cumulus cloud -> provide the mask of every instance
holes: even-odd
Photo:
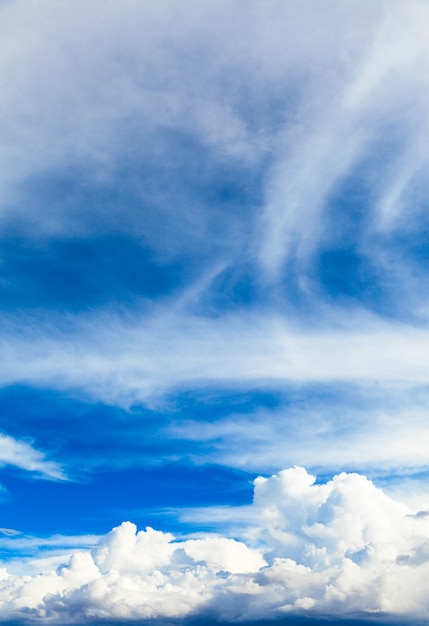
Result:
[[[210,616],[222,621],[279,618],[287,614],[325,615],[388,614],[392,618],[399,615],[423,619],[429,615],[429,606],[424,581],[429,572],[429,515],[411,511],[405,504],[391,499],[362,474],[342,473],[325,483],[319,483],[301,466],[267,477],[258,477],[255,481],[254,501],[240,540],[217,536],[176,539],[173,535],[148,528],[138,532],[134,524],[126,521],[103,537],[92,550],[76,552],[55,569],[30,576],[11,575],[3,568],[0,588],[1,618],[36,618],[56,623],[65,615],[74,622],[81,623],[97,618],[105,619]]]

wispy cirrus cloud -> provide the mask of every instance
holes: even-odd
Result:
[[[48,324],[41,319],[28,319],[24,326],[13,321],[2,338],[2,350],[7,357],[7,366],[0,373],[2,384],[23,383],[57,389],[76,390],[99,400],[128,405],[149,399],[172,389],[217,383],[241,386],[276,385],[291,381],[299,382],[322,381],[393,381],[406,385],[424,384],[427,379],[429,364],[428,356],[421,348],[428,340],[426,329],[390,323],[370,317],[365,325],[309,330],[292,326],[277,316],[231,315],[214,318],[182,314],[173,309],[146,317],[101,315],[74,318],[69,316],[66,325],[61,317],[56,328],[52,316]]]
[[[3,353],[8,355],[8,367],[0,372],[3,384],[18,384],[70,394],[87,402],[99,402],[128,409],[142,405],[156,410],[158,427],[164,439],[162,450],[157,443],[151,453],[149,442],[156,443],[153,419],[141,412],[125,412],[116,418],[129,432],[129,437],[106,418],[107,432],[94,437],[93,426],[79,426],[80,434],[94,450],[86,465],[87,469],[105,464],[95,443],[99,440],[108,448],[111,465],[160,462],[159,455],[175,459],[175,447],[181,442],[181,458],[198,463],[214,463],[252,471],[275,471],[281,466],[304,462],[309,467],[322,472],[357,469],[376,478],[401,471],[414,474],[427,469],[427,377],[429,365],[426,353],[421,348],[428,340],[426,330],[384,322],[373,318],[359,332],[354,324],[333,330],[329,327],[312,331],[287,325],[283,320],[244,315],[207,319],[171,310],[151,317],[105,317],[69,318],[69,326],[55,328],[52,323],[25,323],[26,330],[14,331],[4,336]],[[247,393],[255,389],[280,394],[276,407],[271,409],[254,407],[236,415],[233,405],[196,411],[193,420],[174,409],[182,394],[199,393],[220,397],[221,393]],[[113,442],[120,446],[121,453],[133,444],[123,462],[112,448]],[[61,430],[65,444],[73,436],[62,423]],[[212,418],[220,410],[224,412],[219,418]],[[328,392],[321,395],[318,386]]]
[[[322,403],[312,385],[305,385],[298,393],[290,391],[295,397],[292,407],[287,401],[288,393],[275,409],[261,409],[246,413],[231,413],[224,417],[207,421],[201,419],[172,421],[166,428],[168,434],[184,441],[198,442],[195,448],[191,447],[188,452],[195,461],[219,463],[252,471],[263,468],[268,473],[282,465],[305,462],[306,466],[325,473],[342,469],[362,471],[379,480],[385,475],[406,474],[416,474],[427,469],[427,396],[417,410],[415,396],[420,391],[414,387],[399,397],[401,406],[387,406],[374,396],[374,389],[368,386],[350,392],[343,397],[335,397]],[[351,408],[350,403],[354,395],[358,396],[355,404],[359,404],[360,397],[366,395],[367,404],[359,410],[355,407]],[[378,395],[392,395],[392,388],[387,385],[378,388]],[[312,393],[317,396],[311,401]],[[410,496],[413,490],[409,487]]]
[[[296,256],[303,262],[316,251],[322,242],[332,238],[330,219],[326,214],[342,183],[358,171],[365,182],[369,203],[361,246],[365,244],[365,237],[371,241],[374,228],[378,233],[399,227],[404,219],[409,222],[420,218],[415,212],[413,197],[426,188],[425,178],[428,162],[424,139],[429,131],[427,111],[422,93],[427,87],[428,52],[426,22],[427,6],[421,3],[396,4],[393,12],[379,16],[376,35],[365,43],[358,58],[354,58],[347,74],[343,76],[340,84],[334,84],[335,96],[308,109],[308,118],[302,117],[295,128],[285,135],[283,156],[277,159],[267,191],[267,202],[260,221],[265,231],[261,251],[261,262],[271,274],[281,275],[283,263]],[[337,223],[342,221],[341,211],[337,211],[335,217]],[[348,198],[343,196],[343,205],[348,204]]]
[[[207,246],[207,231],[202,227],[209,214],[202,210],[197,188],[202,172],[191,163],[182,171],[176,157],[183,153],[183,136],[197,145],[213,170],[225,160],[265,169],[262,213],[264,226],[262,267],[281,265],[284,258],[327,235],[322,209],[338,184],[372,153],[377,143],[384,152],[382,137],[395,125],[393,140],[399,148],[375,164],[379,174],[369,182],[380,215],[409,212],[412,203],[402,203],[408,180],[424,182],[425,152],[422,138],[428,130],[424,93],[421,87],[426,75],[425,3],[400,3],[387,13],[381,5],[353,3],[349,12],[338,6],[321,16],[313,2],[284,4],[270,1],[263,9],[253,2],[244,16],[239,3],[207,4],[194,10],[190,21],[187,11],[171,2],[157,8],[126,2],[119,13],[114,4],[94,4],[90,12],[79,4],[58,3],[54,9],[43,4],[30,8],[19,2],[3,6],[5,47],[0,68],[6,84],[1,104],[6,133],[3,149],[2,185],[16,198],[3,206],[7,223],[32,231],[74,235],[121,229],[144,237],[154,248],[160,246],[155,209],[189,236],[196,228]],[[45,204],[41,220],[37,210],[28,210],[16,221],[19,193],[27,188],[33,202],[50,178],[64,184],[64,166],[71,170],[76,184],[68,193],[67,202]],[[126,170],[128,194],[119,209],[106,211],[106,203],[92,202],[90,213],[79,206],[78,189],[85,189],[94,195],[106,185],[110,190],[123,184]],[[168,168],[162,192],[147,174],[152,166],[158,180]],[[184,192],[179,221],[172,206]],[[186,175],[186,189],[178,182]],[[303,34],[311,23],[311,36]],[[263,165],[268,157],[269,170]]]
[[[0,433],[0,466],[8,465],[31,472],[40,477],[57,480],[65,480],[66,477],[60,465],[56,462],[48,459],[44,453],[38,450],[25,440],[18,440],[4,434]]]
[[[43,3],[31,9],[19,2],[3,6],[5,51],[0,64],[5,86],[2,103],[6,140],[3,145],[4,226],[9,237],[25,238],[27,247],[20,255],[27,270],[6,253],[3,261],[12,268],[8,280],[26,293],[33,260],[40,264],[42,253],[73,281],[83,283],[68,267],[71,252],[63,242],[73,237],[98,246],[94,253],[82,252],[99,262],[110,245],[99,240],[114,233],[130,238],[130,244],[155,253],[146,271],[156,272],[169,260],[180,261],[187,268],[178,282],[188,288],[217,267],[224,267],[226,278],[212,286],[210,297],[215,303],[227,281],[234,295],[247,280],[256,301],[282,309],[304,299],[306,309],[319,308],[330,295],[352,297],[369,309],[427,319],[427,304],[422,287],[427,278],[421,244],[412,246],[427,221],[420,202],[427,192],[426,136],[428,127],[424,89],[427,73],[424,2],[400,3],[387,12],[381,3],[352,3],[348,11],[336,6],[321,15],[315,2],[250,4],[244,16],[239,3],[207,4],[191,13],[171,3],[155,8],[129,1],[119,13],[114,3],[93,5],[91,11],[59,2],[54,10]],[[348,270],[345,295],[331,276],[321,275],[320,266],[326,263],[326,252],[338,254]],[[136,281],[127,284],[130,295],[154,296]],[[95,263],[93,280],[80,285],[81,291],[100,290]],[[102,292],[96,303],[110,301],[115,281]],[[86,263],[85,274],[91,275],[91,263]],[[20,288],[21,273],[28,275]],[[366,296],[368,282],[373,290]]]

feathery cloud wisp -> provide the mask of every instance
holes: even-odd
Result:
[[[10,465],[28,471],[45,478],[60,480],[64,480],[66,477],[60,465],[53,461],[48,460],[44,454],[30,445],[28,442],[17,440],[7,435],[0,433],[0,465]]]

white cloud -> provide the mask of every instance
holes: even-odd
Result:
[[[85,171],[83,179],[99,182],[116,180],[118,163],[128,159],[130,147],[141,155],[154,155],[171,162],[170,148],[163,148],[156,133],[174,130],[187,133],[221,156],[251,160],[255,160],[255,147],[265,153],[260,134],[250,131],[234,105],[233,93],[222,79],[223,69],[235,62],[237,38],[233,40],[224,33],[230,29],[229,20],[237,27],[242,14],[239,6],[210,3],[193,7],[191,13],[173,1],[153,6],[128,0],[119,6],[114,2],[93,2],[89,10],[85,2],[68,3],[59,1],[53,6],[48,2],[27,3],[16,1],[2,6],[0,75],[3,81],[0,105],[5,134],[0,153],[1,173],[0,184],[16,214],[15,202],[22,185],[38,176],[75,167]],[[62,203],[60,207],[43,206],[43,217],[25,206],[23,229],[66,235],[125,229],[141,235],[147,225],[140,209],[136,214],[123,207],[119,216],[104,213],[101,205],[76,215]],[[244,23],[246,46],[238,51],[238,63],[241,70],[253,41],[254,25]],[[157,245],[155,236],[150,243]],[[225,41],[230,42],[226,52]]]
[[[393,256],[382,247],[405,222],[418,230],[425,215],[415,198],[427,191],[427,110],[425,92],[427,85],[427,5],[424,1],[398,2],[392,7],[381,3],[351,1],[346,5],[305,2],[247,2],[245,11],[241,2],[204,2],[191,10],[173,1],[155,5],[128,0],[123,3],[94,1],[89,10],[85,1],[29,4],[18,0],[2,4],[2,32],[0,117],[5,127],[0,154],[0,185],[7,199],[1,210],[8,225],[30,235],[88,237],[108,232],[126,232],[166,256],[180,249],[189,259],[190,249],[206,250],[213,236],[213,224],[222,231],[216,262],[220,266],[258,259],[253,273],[279,278],[285,261],[296,255],[302,261],[333,235],[327,202],[343,179],[380,150],[383,154],[365,183],[368,188],[359,251],[410,301],[409,312],[425,311],[423,281],[397,251]],[[146,165],[154,160],[174,172],[179,165],[173,140],[160,141],[160,134],[173,131],[198,141],[212,169],[228,158],[245,165],[259,163],[261,205],[220,214],[218,205],[207,210],[193,180],[167,198],[162,183],[149,184],[145,177]],[[73,173],[75,189],[102,189],[105,183],[134,192],[133,184],[121,179],[133,160],[140,164],[135,202],[126,200],[117,209],[84,194],[83,206],[66,196],[36,204],[38,176],[45,181]],[[299,264],[299,288],[317,291],[304,266]],[[336,223],[342,223],[341,209],[336,212]],[[192,259],[200,267],[202,257]]]
[[[425,310],[423,281],[398,258],[383,252],[383,245],[405,221],[418,231],[422,218],[421,204],[412,200],[426,190],[427,146],[428,7],[425,1],[322,3],[318,1],[206,2],[191,7],[176,2],[142,3],[137,1],[39,2],[14,1],[1,4],[0,113],[4,132],[0,152],[0,187],[3,193],[2,220],[28,235],[87,236],[123,230],[168,255],[176,245],[189,249],[184,228],[205,247],[210,240],[210,218],[188,188],[180,205],[166,203],[157,183],[152,190],[140,185],[137,206],[106,211],[102,202],[78,208],[65,197],[37,208],[27,200],[28,186],[78,168],[76,186],[114,184],[133,157],[175,166],[174,142],[159,142],[159,136],[172,131],[197,141],[210,163],[271,164],[264,177],[262,216],[243,206],[243,215],[224,217],[245,224],[225,239],[215,267],[256,259],[270,280],[278,278],[287,259],[307,260],[323,239],[332,237],[326,204],[339,185],[381,145],[384,157],[366,180],[368,195],[359,251],[392,281],[385,270],[394,267],[399,299],[414,293],[407,311]],[[409,401],[406,409],[393,415],[377,414],[372,426],[366,417],[334,437],[335,420],[328,419],[318,433],[310,426],[292,437],[269,422],[250,432],[246,422],[237,420],[195,429],[194,438],[230,438],[236,449],[223,450],[220,442],[213,458],[243,467],[270,466],[273,459],[317,465],[353,463],[359,465],[425,467],[425,412],[413,409],[412,390],[428,382],[428,329],[383,321],[346,310],[330,316],[317,293],[312,301],[322,319],[311,331],[285,321],[283,307],[268,302],[264,313],[205,316],[185,311],[186,294],[178,304],[168,303],[164,310],[121,317],[106,313],[78,317],[54,316],[4,319],[1,342],[0,385],[22,384],[58,390],[117,405],[154,402],[170,391],[214,385],[232,388],[281,387],[287,383],[380,383],[399,385]],[[137,534],[127,522],[107,535],[96,549],[72,555],[68,563],[34,576],[3,573],[0,589],[4,617],[23,611],[60,621],[65,612],[76,619],[188,615],[197,610],[214,612],[223,619],[278,615],[293,611],[415,611],[427,616],[428,602],[421,581],[427,580],[427,517],[407,517],[405,508],[387,498],[362,476],[342,474],[326,485],[315,485],[303,470],[292,470],[256,483],[248,544],[222,536],[175,542],[171,535],[151,530]],[[1,435],[0,461],[52,478],[64,478],[61,468],[28,443]],[[254,241],[241,241],[254,231]],[[176,433],[191,437],[183,427]],[[165,223],[174,235],[166,237]]]
[[[209,422],[199,420],[172,422],[167,428],[167,434],[171,437],[197,442],[203,447],[199,453],[192,451],[193,459],[205,463],[209,461],[252,471],[273,472],[286,465],[302,464],[320,471],[339,471],[343,469],[352,469],[376,475],[393,472],[404,474],[423,470],[428,467],[427,444],[429,433],[427,422],[428,400],[417,387],[398,391],[387,384],[375,386],[363,385],[343,398],[311,402],[312,387],[301,393],[309,396],[309,400],[295,400],[296,406],[283,405],[273,410],[255,410],[248,414],[230,414],[223,418]],[[382,396],[389,396],[390,404]],[[364,399],[364,406],[357,407]]]
[[[83,398],[125,407],[146,403],[159,408],[167,394],[202,388],[238,390],[281,390],[321,384],[340,391],[348,385],[353,387],[354,393],[334,405],[326,399],[294,407],[283,406],[271,411],[254,410],[250,415],[230,415],[212,422],[180,420],[171,422],[164,434],[172,440],[179,438],[202,443],[200,451],[192,450],[193,458],[256,471],[277,471],[280,467],[301,463],[316,470],[338,471],[345,468],[374,473],[427,467],[427,392],[421,396],[429,375],[429,359],[424,347],[429,341],[427,330],[382,321],[376,318],[356,319],[350,313],[350,325],[334,329],[323,327],[311,331],[291,325],[274,316],[234,315],[208,319],[185,313],[172,306],[168,312],[159,310],[152,316],[89,316],[64,319],[51,317],[49,324],[37,317],[7,327],[1,340],[6,366],[0,365],[0,383],[5,386],[18,383],[75,394]],[[35,462],[35,457],[18,453],[14,457],[21,463]]]
[[[33,472],[45,478],[63,480],[66,478],[62,468],[58,463],[48,460],[45,454],[31,446],[28,442],[17,440],[7,435],[0,433],[0,465],[11,465],[27,471]]]
[[[327,483],[319,484],[302,468],[297,467],[266,478],[255,479],[255,496],[248,528],[242,528],[243,541],[214,536],[176,541],[172,535],[148,529],[136,533],[136,527],[128,521],[112,530],[92,550],[76,553],[55,569],[32,576],[9,575],[4,569],[0,585],[1,615],[3,619],[18,617],[24,621],[26,614],[56,622],[66,613],[69,620],[80,623],[96,618],[143,618],[199,616],[210,615],[222,620],[276,618],[286,613],[346,615],[385,612],[392,617],[409,614],[421,620],[428,617],[429,607],[424,581],[429,571],[429,515],[415,514],[405,505],[389,498],[363,475],[341,473]]]
[[[273,277],[291,253],[304,257],[330,232],[324,204],[337,185],[394,127],[400,149],[391,150],[368,182],[372,202],[366,202],[360,254],[369,256],[386,281],[398,286],[397,299],[408,303],[408,311],[427,319],[424,273],[406,267],[400,252],[381,251],[373,232],[383,240],[401,223],[421,220],[421,206],[407,200],[412,179],[423,185],[426,154],[427,109],[423,86],[427,84],[426,2],[396,2],[393,7],[371,2],[328,3],[322,10],[319,2],[263,2],[205,2],[190,10],[177,3],[99,2],[41,2],[16,1],[2,4],[0,75],[4,83],[0,99],[5,138],[0,149],[0,183],[9,201],[3,205],[8,219],[26,231],[86,236],[125,229],[147,244],[167,249],[188,240],[180,235],[183,222],[205,249],[212,235],[206,223],[207,212],[185,199],[180,210],[175,206],[154,209],[153,223],[147,218],[148,204],[103,214],[103,201],[72,209],[64,197],[58,203],[45,202],[42,212],[16,200],[26,183],[57,168],[59,173],[80,163],[88,182],[114,180],[124,161],[130,163],[130,136],[137,155],[155,154],[164,164],[171,156],[171,143],[159,143],[158,129],[175,129],[199,140],[214,163],[229,157],[249,163],[270,157],[270,170],[264,178],[262,215],[247,214],[224,218],[246,222],[245,239],[253,227],[264,251],[259,260]],[[233,387],[282,386],[285,382],[392,381],[410,388],[427,380],[429,361],[423,346],[428,342],[427,329],[381,321],[346,309],[328,313],[316,286],[310,305],[322,319],[318,328],[302,330],[285,321],[286,306],[279,295],[282,287],[269,296],[263,313],[209,317],[183,311],[183,304],[192,289],[153,314],[118,316],[101,313],[85,317],[32,317],[3,323],[0,385],[25,384],[73,392],[114,404],[128,405],[156,400],[170,390],[216,384]],[[222,269],[246,255],[255,256],[255,241],[242,242],[239,227],[218,255],[215,266]],[[201,301],[211,289],[199,275]],[[165,224],[172,226],[173,237],[165,236]],[[407,437],[415,444],[415,428]],[[193,302],[200,314],[205,305]],[[24,220],[15,217],[21,206]],[[200,257],[191,260],[200,267]]]
[[[253,572],[262,567],[266,564],[261,555],[255,551],[249,551],[244,544],[231,539],[220,537],[190,540],[186,541],[184,548],[185,553],[196,562],[203,561],[209,568],[217,570],[225,570],[232,573],[242,573]]]
[[[15,214],[21,185],[35,177],[79,165],[93,181],[115,180],[118,163],[129,158],[130,144],[138,154],[162,154],[169,163],[172,154],[157,141],[158,130],[173,129],[198,139],[208,150],[211,158],[237,158],[245,162],[256,162],[270,155],[273,161],[272,172],[266,178],[262,264],[274,272],[295,246],[302,251],[315,245],[326,227],[322,216],[324,201],[351,166],[365,155],[386,124],[386,117],[408,132],[407,146],[400,151],[399,161],[391,155],[376,182],[377,210],[384,222],[399,211],[409,179],[424,165],[426,149],[421,142],[427,128],[424,88],[427,72],[427,4],[421,1],[398,2],[388,8],[382,3],[349,1],[347,8],[331,3],[322,7],[312,0],[285,3],[274,0],[264,3],[208,2],[191,8],[172,2],[155,5],[128,0],[121,3],[93,1],[90,8],[82,2],[12,2],[2,4],[1,110],[5,133],[0,152],[1,173],[0,184]],[[128,211],[122,206],[120,216],[105,214],[101,204],[77,213],[62,202],[60,207],[43,206],[43,217],[25,206],[20,228],[66,235],[122,229],[145,236],[153,246],[162,245],[159,233],[152,233],[142,210]],[[201,210],[182,207],[181,220],[191,220],[194,230],[201,227]],[[413,206],[406,202],[407,220]],[[173,209],[168,219],[176,220]],[[257,220],[258,241],[261,222]]]
[[[123,318],[107,315],[63,319],[52,316],[48,325],[41,319],[31,318],[5,326],[4,334],[0,338],[5,365],[0,368],[0,383],[4,385],[19,383],[78,392],[109,403],[128,405],[154,398],[170,390],[216,383],[233,386],[278,385],[288,381],[297,382],[364,381],[395,382],[407,386],[426,383],[429,371],[429,355],[422,348],[429,340],[427,329],[387,323],[375,318],[354,320],[350,311],[349,323],[341,328],[321,328],[308,331],[289,324],[276,315],[228,315],[211,319],[182,313],[171,306],[168,310],[156,312],[153,316],[130,316]]]
[[[145,533],[136,534],[135,525],[126,522],[106,536],[102,546],[96,551],[95,561],[101,572],[107,572],[112,569],[117,569],[127,574],[144,573],[159,569],[170,562],[175,547],[171,544],[172,535],[167,534],[148,528]]]
[[[318,105],[307,110],[302,106],[297,128],[285,134],[283,148],[279,147],[271,179],[266,189],[266,204],[260,223],[265,233],[261,248],[261,262],[271,276],[279,277],[284,263],[295,255],[303,262],[319,247],[321,241],[331,238],[329,217],[324,214],[329,210],[328,200],[337,192],[337,185],[353,171],[353,165],[361,166],[366,161],[370,163],[374,153],[374,146],[384,141],[381,152],[389,151],[389,156],[376,163],[377,172],[367,178],[366,183],[375,199],[366,208],[366,223],[360,244],[363,250],[367,244],[369,256],[374,257],[374,241],[371,237],[374,231],[394,229],[419,219],[419,204],[412,201],[417,189],[427,189],[428,150],[425,141],[429,128],[425,93],[428,88],[428,7],[426,2],[399,2],[379,14],[382,4],[378,3],[372,15],[366,12],[367,25],[371,24],[367,38],[355,41],[358,49],[353,48],[347,70],[338,82],[329,77],[325,88],[329,96],[326,100],[317,93],[313,96]],[[338,69],[339,62],[333,55],[327,67]],[[393,146],[398,139],[401,146],[397,151],[389,147],[389,141]],[[352,21],[346,23],[347,32],[353,31]],[[342,217],[338,210],[335,221],[341,223]],[[413,181],[415,190],[408,189]]]

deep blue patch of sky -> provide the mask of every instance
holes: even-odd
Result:
[[[79,311],[109,305],[125,307],[141,300],[157,298],[170,293],[183,284],[186,271],[180,264],[160,263],[155,261],[153,252],[130,237],[112,234],[90,240],[86,239],[24,240],[9,239],[3,246],[2,282],[0,288],[0,306],[7,311],[14,311],[45,307],[55,310]]]
[[[177,532],[208,530],[207,525],[201,524],[180,523],[173,513],[176,509],[217,505],[237,506],[251,503],[253,493],[252,474],[215,465],[200,466],[196,468],[178,462],[156,467],[136,467],[124,470],[94,472],[86,482],[54,482],[42,480],[32,480],[16,471],[3,470],[0,477],[2,483],[9,493],[9,498],[0,503],[2,526],[15,529],[28,534],[82,534],[89,533],[104,534],[124,520],[134,521],[140,529],[148,525],[164,531]]]

